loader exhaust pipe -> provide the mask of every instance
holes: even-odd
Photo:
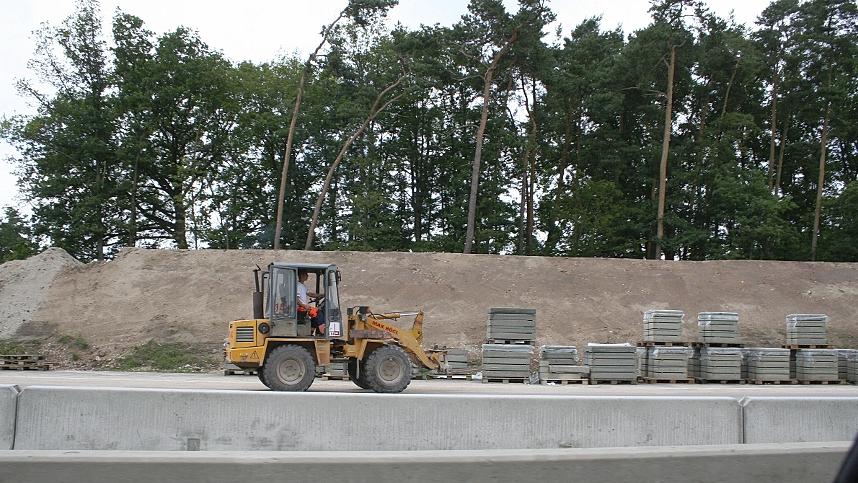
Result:
[[[253,307],[253,319],[260,319],[264,318],[264,309],[263,305],[264,297],[262,286],[260,282],[260,273],[262,270],[257,264],[257,268],[253,270],[254,274],[255,290],[253,293],[252,301]]]

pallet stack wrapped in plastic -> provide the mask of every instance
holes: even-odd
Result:
[[[799,381],[806,382],[831,382],[838,381],[838,357],[836,351],[829,349],[800,349],[795,351],[795,368],[796,377]]]
[[[853,356],[849,356],[847,360],[847,381],[854,384],[858,384],[858,354]]]
[[[699,350],[699,369],[697,378],[704,381],[736,381],[743,380],[742,375],[742,350],[739,348],[717,347],[701,347]]]
[[[700,372],[700,363],[701,347],[697,346],[699,347],[694,347],[692,352],[689,358],[688,369],[688,378],[699,378]]]
[[[347,362],[343,361],[339,361],[337,362],[332,362],[326,366],[326,371],[325,375],[335,378],[340,378],[344,379],[348,378]]]
[[[520,308],[491,308],[488,315],[486,330],[486,338],[488,343],[508,343],[533,344],[536,338],[535,326],[536,314],[536,309]]]
[[[455,375],[470,374],[469,359],[469,351],[466,349],[456,348],[458,349],[448,349],[445,354],[444,358],[446,365],[446,374]]]
[[[683,322],[684,312],[680,310],[673,310],[666,309],[662,310],[647,310],[644,315],[644,341],[649,342],[679,342],[683,340],[682,324]]]
[[[590,368],[590,380],[595,382],[604,381],[624,381],[637,382],[636,347],[629,344],[608,344],[588,343],[585,354],[585,364]]]
[[[689,377],[688,372],[689,360],[693,352],[692,348],[686,347],[651,346],[648,352],[648,367],[647,378],[655,380],[687,380]]]
[[[823,314],[791,314],[786,316],[786,345],[817,345],[824,346],[828,345],[827,330],[828,317]]]
[[[839,379],[843,381],[847,381],[848,371],[848,361],[850,357],[858,357],[858,350],[854,349],[834,349],[838,357],[838,375]]]
[[[640,378],[646,377],[646,373],[648,365],[647,352],[648,352],[646,347],[636,347],[637,376]]]
[[[493,380],[512,380],[529,382],[531,371],[530,366],[533,355],[533,347],[529,345],[501,344],[482,344],[482,382],[489,382]]]
[[[585,366],[579,364],[579,358],[576,346],[565,346],[547,345],[540,347],[539,374],[541,383],[586,380],[590,370]]]
[[[770,348],[754,347],[745,349],[745,354],[747,370],[747,380],[754,382],[783,382],[791,380],[790,350],[782,348]]]
[[[698,325],[699,341],[705,344],[740,344],[741,340],[738,327],[739,317],[738,313],[732,312],[700,312],[698,315]]]

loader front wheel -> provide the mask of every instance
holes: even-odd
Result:
[[[307,349],[297,345],[283,345],[272,350],[267,357],[263,366],[260,379],[271,389],[277,391],[306,391],[315,380],[315,363],[313,357]]]
[[[348,359],[347,367],[349,378],[359,387],[363,389],[371,389],[366,380],[366,365],[355,359]]]
[[[372,351],[366,360],[365,369],[365,380],[370,389],[380,393],[398,393],[403,391],[409,384],[411,380],[411,362],[408,356],[402,348],[394,345],[384,345]]]

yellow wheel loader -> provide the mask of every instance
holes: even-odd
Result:
[[[317,371],[334,362],[345,362],[351,380],[361,388],[387,393],[400,393],[410,384],[413,364],[432,370],[440,368],[444,353],[423,351],[422,344],[423,311],[375,313],[366,306],[349,308],[343,321],[338,288],[342,276],[335,265],[286,263],[274,262],[265,271],[258,267],[254,270],[253,319],[230,322],[226,351],[227,361],[244,369],[256,369],[261,382],[271,389],[279,391],[306,391],[314,381]],[[300,282],[299,277],[306,278],[315,277],[315,293]],[[404,317],[414,317],[411,328],[402,328],[395,322]],[[315,301],[303,300],[312,297]]]

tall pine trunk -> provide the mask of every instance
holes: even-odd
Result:
[[[474,159],[472,165],[471,182],[469,198],[466,236],[463,253],[470,254],[474,240],[476,209],[476,201],[478,188],[483,140],[486,127],[490,97],[492,78],[500,60],[518,39],[518,33],[514,32],[501,49],[494,56],[491,63],[484,73],[483,103],[479,125],[475,141],[476,146]]]
[[[831,110],[831,103],[829,102],[827,106],[823,120],[821,139],[821,146],[819,162],[819,169],[818,184],[816,198],[813,233],[812,233],[811,256],[812,261],[816,261],[818,238],[820,226],[821,210],[824,189],[825,167],[829,117]]]
[[[671,55],[668,70],[665,111],[665,123],[663,135],[663,142],[659,173],[658,188],[657,237],[654,258],[659,259],[661,258],[664,233],[664,216],[666,197],[667,168],[672,124],[672,109],[673,81],[675,68],[676,54],[676,46],[671,46]]]

